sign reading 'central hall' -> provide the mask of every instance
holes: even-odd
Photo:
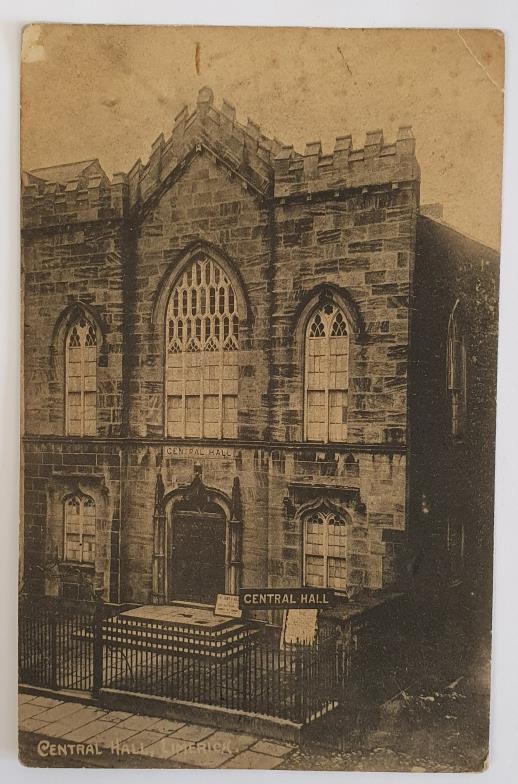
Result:
[[[334,592],[328,589],[308,588],[293,588],[283,589],[261,588],[259,589],[240,589],[239,594],[240,607],[244,609],[251,608],[268,608],[275,607],[287,609],[323,609],[334,604]]]

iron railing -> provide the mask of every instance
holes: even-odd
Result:
[[[210,629],[120,615],[122,607],[93,602],[32,601],[26,599],[20,603],[19,668],[21,682],[56,689],[78,689],[98,694],[102,688],[142,694],[276,717],[306,724],[329,711],[346,697],[351,666],[349,652],[341,648],[333,634],[320,634],[313,646],[295,645],[281,646],[277,637],[269,639],[254,625],[230,623],[222,628]]]

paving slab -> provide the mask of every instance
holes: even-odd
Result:
[[[18,729],[22,731],[31,732],[38,732],[42,726],[46,726],[46,722],[42,722],[37,716],[33,718],[26,718],[19,721],[18,725]]]
[[[41,705],[45,707],[52,707],[57,705],[62,704],[63,701],[53,698],[41,696],[37,696],[33,698],[32,703],[33,704]]]
[[[142,755],[152,757],[158,759],[169,759],[191,745],[191,742],[164,736],[157,742],[144,748],[140,753]]]
[[[146,730],[133,735],[128,741],[132,748],[132,753],[138,754],[147,747],[163,739],[163,735],[152,730]]]
[[[63,737],[68,740],[79,742],[83,742],[102,732],[115,727],[111,722],[100,720],[94,720],[94,721],[66,733]]]
[[[217,768],[229,760],[231,755],[213,750],[207,750],[202,748],[198,745],[190,745],[185,750],[181,751],[170,758],[173,762],[178,762],[185,765],[202,768]]]
[[[170,737],[196,742],[200,741],[207,737],[215,732],[216,728],[193,724],[186,724],[181,728],[173,733]]]
[[[112,721],[120,722],[133,716],[134,714],[128,712],[122,711],[108,711],[106,714],[106,719]]]
[[[159,760],[168,760],[179,765],[203,769],[222,768],[267,770],[276,768],[293,749],[293,745],[268,740],[256,735],[217,729],[209,726],[115,710],[110,711],[74,702],[65,702],[49,697],[20,694],[19,699],[19,730],[66,741],[96,743],[117,753],[116,746],[120,747],[123,754],[130,753]]]
[[[18,702],[20,705],[33,700],[35,697],[34,695],[22,693],[18,693]]]
[[[46,712],[45,706],[35,705],[31,702],[22,704],[23,705],[19,706],[18,715],[18,720],[20,721],[39,715]]]
[[[108,726],[102,728],[100,732],[89,737],[88,740],[101,746],[110,747],[132,742],[134,736],[138,734],[136,730],[128,728],[121,727],[120,724],[108,724],[108,722],[102,722]]]
[[[224,752],[227,748],[232,754],[236,754],[251,746],[259,740],[257,736],[249,735],[242,733],[218,730],[208,738],[207,743],[217,751],[220,750]]]
[[[184,726],[185,726],[186,722],[179,721],[167,719],[163,719],[158,721],[158,723],[153,725],[153,731],[161,733],[167,735],[174,732]]]
[[[135,714],[122,721],[119,726],[137,731],[142,731],[151,728],[161,720],[155,717]]]
[[[263,739],[259,739],[251,748],[253,752],[276,756],[277,757],[282,757],[292,751],[296,747]]]
[[[40,733],[45,733],[53,737],[63,737],[62,733],[68,733],[97,719],[105,719],[105,712],[92,707],[88,707],[83,710],[79,711],[68,716],[61,720],[54,722],[45,724]]]
[[[42,714],[42,718],[43,718],[50,723],[56,721],[61,720],[77,711],[86,708],[82,705],[74,702],[65,702],[47,709],[43,709],[43,706],[34,706],[35,708],[45,710],[44,714]]]
[[[272,755],[268,755],[246,750],[224,763],[222,767],[226,768],[243,769],[251,769],[264,770],[273,769],[281,763],[281,758]]]

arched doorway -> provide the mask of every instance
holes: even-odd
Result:
[[[221,507],[214,503],[207,502],[202,509],[195,509],[189,500],[180,500],[171,507],[171,528],[169,562],[169,600],[214,604],[218,593],[225,593],[226,539],[226,516]]]
[[[242,559],[242,510],[239,479],[234,477],[231,497],[216,488],[208,487],[202,481],[200,464],[194,464],[194,477],[190,485],[183,485],[165,494],[161,474],[158,472],[155,492],[153,568],[151,600],[156,604],[163,604],[169,601],[185,601],[214,604],[218,593],[237,593],[241,581]]]

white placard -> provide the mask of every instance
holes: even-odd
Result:
[[[284,645],[297,644],[312,645],[315,639],[317,626],[317,609],[290,609],[285,612],[282,637]]]
[[[240,618],[242,617],[242,611],[239,606],[239,596],[230,594],[218,594],[215,609],[213,615]]]

